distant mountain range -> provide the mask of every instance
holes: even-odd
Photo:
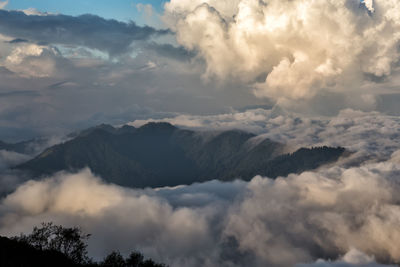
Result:
[[[286,145],[266,139],[260,141],[254,134],[236,130],[231,130],[217,133],[209,132],[202,132],[180,129],[168,123],[149,123],[139,128],[128,126],[117,128],[108,125],[102,125],[88,129],[76,135],[69,141],[50,147],[31,160],[14,168],[28,171],[36,177],[47,175],[64,170],[74,172],[87,167],[107,181],[124,186],[140,188],[151,187],[173,186],[216,179],[224,181],[229,181],[237,178],[248,180],[257,175],[261,175],[274,178],[317,168],[324,164],[336,161],[344,152],[344,148],[321,147],[311,148],[302,148],[291,154],[282,154]]]

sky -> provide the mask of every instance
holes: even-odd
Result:
[[[0,141],[15,142],[36,137],[48,137],[46,146],[62,142],[68,133],[104,123],[116,126],[127,124],[137,127],[151,121],[162,121],[193,130],[218,132],[229,129],[239,129],[257,134],[256,140],[270,139],[285,144],[292,149],[316,146],[342,146],[352,153],[334,164],[315,170],[273,179],[257,176],[250,181],[219,182],[215,181],[171,188],[147,189],[125,188],[105,182],[86,168],[73,173],[61,172],[39,180],[31,180],[29,174],[19,173],[9,168],[36,156],[0,150],[0,193],[5,196],[0,199],[0,234],[10,236],[30,231],[33,226],[49,220],[68,226],[79,225],[92,236],[89,245],[90,256],[98,259],[115,248],[125,255],[134,247],[153,259],[175,266],[239,267],[244,266],[350,267],[355,266],[381,267],[400,262],[400,201],[399,197],[400,149],[399,139],[400,125],[400,1],[394,0],[175,0],[166,1],[92,0],[80,1],[10,0],[0,2]],[[44,149],[42,142],[34,151],[38,153]]]
[[[13,142],[40,136],[55,136],[102,123],[118,125],[141,119],[169,117],[179,114],[208,115],[240,110],[257,106],[270,108],[275,106],[291,112],[313,116],[335,116],[344,108],[366,111],[377,111],[389,114],[400,114],[397,102],[400,81],[398,35],[399,22],[396,3],[349,0],[310,3],[306,1],[283,2],[271,1],[268,5],[255,1],[124,1],[38,1],[10,0],[1,2],[0,25],[0,140]]]

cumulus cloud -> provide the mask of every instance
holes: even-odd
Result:
[[[224,79],[237,78],[252,85],[257,96],[273,98],[282,102],[293,99],[310,99],[323,90],[345,93],[359,91],[366,81],[365,76],[380,77],[387,77],[391,75],[400,57],[398,48],[399,42],[400,18],[398,14],[400,3],[396,1],[349,0],[311,1],[303,0],[289,1],[271,0],[267,1],[251,0],[221,1],[207,0],[189,1],[173,0],[165,4],[164,20],[176,33],[178,43],[190,50],[196,50],[207,63],[206,76]]]
[[[11,52],[0,64],[7,68],[9,70],[21,76],[26,77],[48,77],[52,75],[55,71],[56,62],[54,58],[58,53],[54,48],[47,46],[32,44],[25,44],[24,42],[20,42],[19,45],[14,46],[13,50]]]
[[[263,262],[270,262],[275,265],[289,266],[300,261],[309,261],[317,257],[321,257],[320,253],[329,258],[336,258],[338,254],[344,254],[352,248],[356,248],[370,255],[374,255],[381,261],[390,258],[394,262],[398,262],[397,241],[398,232],[393,227],[398,223],[399,213],[398,198],[394,190],[399,184],[396,178],[398,173],[398,162],[389,162],[368,165],[358,168],[343,169],[336,167],[317,173],[306,172],[299,175],[289,175],[286,179],[280,178],[273,181],[259,177],[254,178],[248,185],[250,192],[228,216],[228,222],[224,233],[235,237],[241,249],[253,251],[260,261],[259,266]]]
[[[375,11],[374,4],[374,0],[362,0],[361,2],[363,3],[368,10],[372,13]]]
[[[249,182],[237,181],[231,183],[211,182],[173,188],[135,190],[104,183],[87,169],[75,174],[61,173],[41,181],[29,181],[18,187],[16,191],[3,199],[0,205],[0,235],[15,235],[21,232],[29,232],[32,226],[44,221],[53,221],[58,224],[82,226],[86,232],[93,234],[89,244],[90,255],[99,258],[112,249],[118,249],[125,253],[137,248],[154,259],[176,266],[291,266],[302,263],[319,266],[381,266],[375,263],[393,263],[399,261],[400,232],[398,228],[400,215],[399,198],[400,183],[397,178],[400,172],[399,151],[385,162],[367,164],[351,168],[333,167],[315,172],[308,172],[274,180],[268,178],[256,177]],[[338,260],[331,263],[328,259]]]

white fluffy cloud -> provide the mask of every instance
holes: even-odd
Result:
[[[91,255],[100,258],[112,249],[119,249],[126,254],[137,247],[155,257],[165,256],[174,261],[181,262],[179,266],[188,266],[190,261],[195,261],[189,257],[199,249],[201,253],[212,253],[207,246],[212,243],[210,235],[208,231],[207,212],[201,212],[183,207],[173,209],[170,204],[155,195],[149,195],[144,192],[105,184],[99,179],[93,176],[88,169],[76,174],[60,174],[50,179],[39,181],[30,181],[20,186],[16,191],[5,198],[0,208],[1,234],[15,234],[28,231],[32,225],[44,220],[49,220],[64,224],[79,224],[94,236],[90,243],[90,248]]]
[[[230,1],[196,0],[173,0],[165,4],[164,20],[176,33],[178,42],[190,50],[197,50],[207,63],[206,77],[214,76],[224,79],[235,77],[253,85],[257,96],[274,98],[283,101],[287,99],[309,99],[325,88],[338,92],[357,91],[364,83],[365,74],[380,77],[390,76],[394,65],[399,60],[400,20],[399,11],[400,5],[399,1],[385,0],[376,1],[342,0],[317,1],[297,0],[293,1],[269,0],[242,0]]]
[[[286,178],[279,178],[275,181],[258,177],[254,178],[248,185],[250,191],[228,216],[228,222],[225,231],[225,235],[233,235],[239,242],[239,248],[252,251],[257,255],[260,267],[264,261],[274,265],[289,266],[300,261],[309,261],[318,255],[314,254],[319,250],[326,255],[344,254],[352,248],[356,248],[370,255],[374,255],[382,261],[388,257],[397,262],[400,255],[397,249],[400,245],[397,240],[400,234],[395,225],[399,223],[400,208],[397,204],[399,199],[396,193],[399,184],[396,179],[399,168],[398,161],[389,161],[384,163],[367,165],[359,168],[343,169],[336,167],[317,173],[306,172],[300,175],[290,175]]]
[[[55,71],[55,67],[56,63],[54,58],[57,53],[57,51],[51,47],[33,44],[26,44],[24,43],[20,45],[14,46],[9,55],[4,60],[0,61],[0,66],[3,66],[22,77],[47,77],[52,75]]]
[[[57,15],[57,13],[47,12],[42,12],[34,8],[27,8],[29,9],[25,9],[21,11],[23,12],[27,15],[44,16],[53,15]]]

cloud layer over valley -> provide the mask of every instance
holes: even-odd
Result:
[[[274,180],[256,176],[250,183],[240,182],[226,183],[214,182],[154,190],[136,190],[105,184],[88,170],[73,174],[62,173],[41,181],[27,181],[2,201],[0,207],[0,234],[11,235],[29,231],[33,225],[49,220],[66,225],[81,225],[83,229],[93,235],[89,243],[90,255],[99,258],[114,248],[126,253],[133,249],[139,249],[149,256],[175,266],[290,266],[297,263],[310,263],[320,258],[336,259],[355,248],[370,257],[374,256],[380,262],[399,262],[400,231],[397,226],[400,222],[400,200],[397,193],[400,188],[397,178],[400,173],[398,151],[387,161],[347,169],[334,167],[316,172],[308,172]]]
[[[209,130],[220,131],[230,129],[240,129],[258,134],[253,140],[257,143],[266,138],[286,144],[289,151],[294,151],[303,146],[341,146],[355,153],[346,159],[343,163],[359,163],[368,159],[374,161],[387,160],[396,150],[400,149],[399,139],[400,119],[396,116],[385,115],[378,112],[365,112],[349,109],[342,110],[336,117],[304,116],[276,108],[271,110],[261,109],[252,109],[244,111],[239,111],[223,114],[206,116],[186,115],[179,115],[175,117],[163,119],[137,120],[128,124],[135,126],[139,126],[151,121],[165,121],[181,127],[199,130]]]
[[[19,186],[15,192],[7,195],[2,201],[0,207],[0,234],[13,235],[30,231],[31,227],[43,221],[53,221],[58,224],[82,226],[85,231],[92,234],[89,244],[90,255],[98,259],[114,248],[126,253],[138,249],[154,259],[176,266],[293,266],[364,266],[383,266],[375,262],[390,264],[399,262],[400,232],[397,226],[400,222],[400,200],[397,193],[400,188],[398,177],[400,173],[400,148],[398,142],[398,118],[373,112],[368,113],[344,109],[336,118],[306,118],[271,110],[256,109],[240,112],[210,116],[180,116],[165,120],[188,128],[223,130],[230,128],[247,129],[262,135],[258,137],[282,141],[292,146],[341,145],[355,152],[335,166],[326,167],[313,172],[294,174],[274,180],[257,176],[249,182],[239,181],[224,183],[216,181],[173,188],[148,189],[142,190],[128,189],[105,183],[86,169],[75,174],[61,173],[39,181],[28,181]],[[140,125],[145,121],[136,121],[133,125]]]

